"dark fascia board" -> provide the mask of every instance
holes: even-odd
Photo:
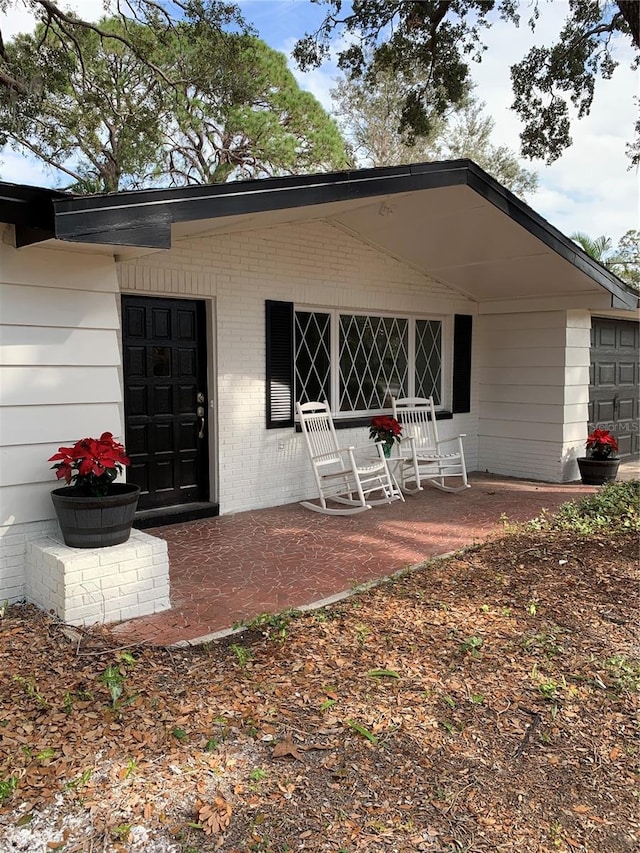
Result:
[[[19,247],[55,237],[53,203],[55,199],[70,197],[59,191],[43,188],[4,182],[0,182],[0,221],[14,225],[16,233],[16,244]]]
[[[551,225],[531,208],[469,159],[308,175],[261,179],[213,185],[132,191],[80,197],[46,190],[54,209],[55,237],[72,242],[159,248],[171,248],[171,223],[219,218],[235,215],[296,208],[349,200],[460,185],[468,186],[611,294],[611,307],[637,309],[640,300],[622,281],[590,257],[575,243]]]
[[[148,190],[89,197],[56,203],[56,233],[59,238],[76,242],[111,243],[167,249],[171,244],[171,224],[274,210],[291,209],[354,199],[390,195],[395,193],[465,183],[465,160],[445,163],[425,164],[425,169],[415,174],[413,166],[388,167],[333,173],[253,180],[214,185],[156,190]]]

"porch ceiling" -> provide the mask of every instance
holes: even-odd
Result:
[[[609,295],[592,277],[556,251],[469,186],[458,185],[289,209],[273,210],[194,222],[181,222],[172,224],[172,242],[177,239],[274,227],[311,221],[322,221],[341,229],[476,301],[481,301],[553,296],[585,295],[585,302],[601,296],[603,306],[609,304]]]

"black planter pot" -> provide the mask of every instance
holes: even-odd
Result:
[[[91,548],[108,547],[126,542],[129,538],[141,488],[137,485],[122,483],[113,483],[109,488],[109,493],[103,497],[91,497],[86,495],[83,490],[73,486],[59,488],[52,491],[51,496],[65,544],[70,547],[79,548]]]
[[[588,485],[603,485],[607,483],[615,481],[620,463],[620,459],[616,458],[598,459],[584,457],[577,459],[578,464],[583,484]]]

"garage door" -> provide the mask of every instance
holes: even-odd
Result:
[[[639,430],[640,412],[640,324],[628,321],[622,321],[593,317],[591,335],[591,357],[589,423],[589,432],[596,428],[609,429],[618,439],[620,457],[640,453],[640,434]]]

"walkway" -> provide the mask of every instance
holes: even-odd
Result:
[[[161,645],[200,641],[265,612],[273,612],[308,605],[349,590],[358,584],[378,579],[425,560],[470,546],[503,529],[503,515],[512,521],[527,520],[540,514],[544,508],[552,511],[565,502],[596,491],[580,484],[549,484],[505,478],[484,474],[471,475],[471,488],[460,494],[445,494],[431,487],[406,500],[348,517],[333,517],[312,513],[296,504],[234,514],[151,530],[151,534],[165,538],[169,544],[172,609],[117,625],[115,629],[122,641],[144,641]]]

